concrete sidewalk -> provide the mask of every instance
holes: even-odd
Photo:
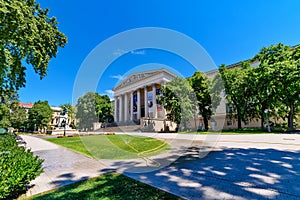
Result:
[[[240,134],[232,135],[212,134],[214,133],[208,134],[185,134],[163,133],[137,133],[133,132],[127,134],[134,135],[141,135],[155,138],[166,139],[170,141],[174,140],[174,144],[178,140],[203,141],[205,145],[209,146],[213,148],[218,148],[222,147],[227,148],[236,148],[234,147],[243,148],[260,148],[258,149],[274,148],[280,150],[296,150],[296,151],[300,150],[300,134]],[[124,134],[123,132],[118,134]]]
[[[94,177],[98,176],[104,173],[112,170],[107,169],[101,162],[87,157],[69,150],[60,146],[36,137],[31,136],[27,135],[21,135],[27,144],[27,148],[30,148],[33,153],[45,161],[43,163],[44,172],[31,183],[33,187],[28,190],[27,195],[29,196],[63,186],[72,183]]]

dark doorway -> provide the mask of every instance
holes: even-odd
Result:
[[[141,106],[141,117],[145,117],[145,110],[144,106]]]

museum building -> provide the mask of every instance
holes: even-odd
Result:
[[[161,94],[161,87],[173,79],[177,76],[170,72],[165,69],[156,70],[143,72],[133,74],[126,78],[113,89],[114,93],[114,121],[121,125],[125,125],[134,122],[138,124],[142,123],[141,120],[145,118],[157,119],[159,120],[166,119],[166,111],[162,106],[157,100],[157,95]]]
[[[114,121],[119,125],[129,125],[133,123],[138,124],[143,128],[149,126],[149,119],[153,124],[151,131],[164,131],[167,125],[170,131],[175,130],[176,124],[167,120],[167,112],[160,103],[157,98],[157,95],[161,94],[161,88],[168,82],[178,76],[165,69],[154,70],[136,73],[130,75],[122,81],[113,89],[114,95]],[[220,105],[214,110],[214,114],[210,122],[210,127],[215,130],[228,129],[237,128],[237,120],[229,117],[230,107],[226,102],[225,95],[220,93],[222,99]],[[203,125],[202,117],[199,115],[189,121],[191,128],[197,128]],[[248,122],[243,122],[243,127],[259,127],[259,121],[250,121]],[[218,73],[217,69],[205,73],[209,78],[213,78]],[[240,67],[240,62],[227,67],[230,69]],[[250,64],[253,68],[259,64],[255,62]]]

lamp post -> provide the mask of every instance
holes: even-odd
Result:
[[[268,109],[265,109],[264,111],[266,114],[266,123],[267,129],[269,133],[271,132],[269,123],[268,114]]]
[[[65,107],[64,107],[60,114],[60,115],[64,117],[63,121],[61,122],[61,126],[64,127],[64,134],[62,135],[66,136],[66,131],[67,117],[65,116],[68,112],[68,109]]]
[[[150,122],[150,107],[152,106],[150,101],[147,101],[147,105],[145,105],[149,107],[146,109],[147,111],[148,122],[147,126],[149,126]]]

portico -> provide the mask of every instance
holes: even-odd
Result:
[[[154,119],[166,119],[166,112],[158,100],[157,95],[161,94],[161,87],[167,82],[172,80],[176,76],[170,72],[164,69],[159,69],[161,70],[156,70],[132,74],[120,83],[113,89],[114,93],[114,118],[115,122],[120,123],[124,123],[133,121],[135,122],[139,122],[141,118],[146,117]]]

